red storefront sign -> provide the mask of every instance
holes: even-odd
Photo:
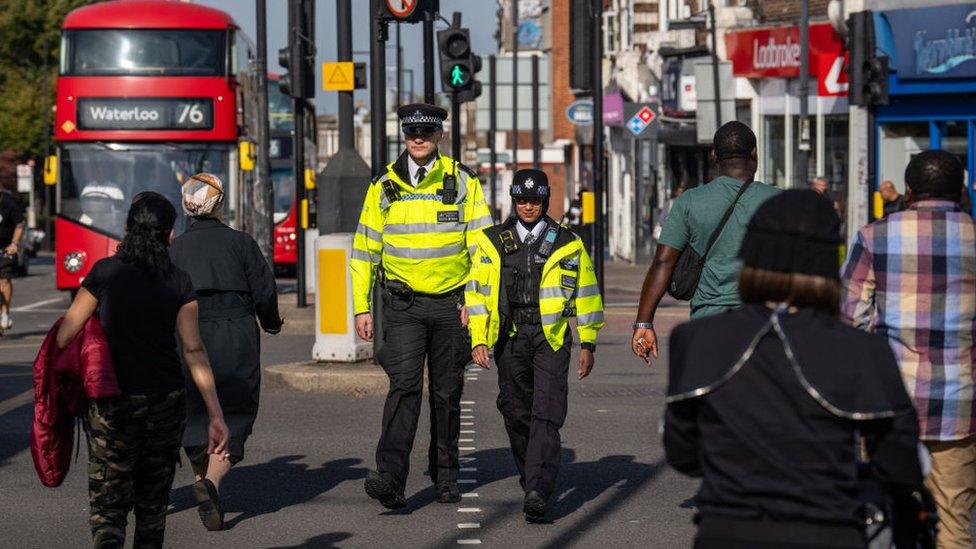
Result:
[[[734,76],[750,78],[778,77],[783,78],[795,78],[799,76],[800,60],[800,30],[798,26],[731,32],[725,34],[727,57],[732,63]],[[829,23],[818,23],[809,26],[810,62],[810,75],[818,77],[818,95],[844,95],[847,89],[847,77],[844,68],[846,56],[842,40]]]

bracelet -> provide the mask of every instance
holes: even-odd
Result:
[[[636,330],[637,329],[653,329],[653,323],[651,322],[634,322],[632,325],[632,329]]]

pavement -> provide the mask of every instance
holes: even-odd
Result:
[[[495,408],[497,386],[494,370],[466,372],[462,410],[462,503],[452,505],[436,504],[425,468],[429,426],[426,411],[421,417],[406,490],[408,507],[396,512],[385,510],[362,493],[366,468],[371,467],[382,414],[383,392],[309,392],[274,385],[266,369],[260,413],[243,462],[232,470],[221,489],[228,529],[220,532],[205,532],[194,510],[189,466],[177,470],[167,528],[167,547],[448,547],[476,544],[495,547],[689,547],[693,536],[692,511],[680,505],[695,492],[698,482],[675,473],[664,464],[659,432],[666,378],[666,353],[650,368],[630,354],[628,342],[642,269],[607,266],[607,327],[601,334],[594,374],[580,382],[570,369],[569,416],[562,432],[564,445],[562,466],[548,524],[526,525],[521,517],[521,494],[500,415]],[[0,339],[0,509],[0,547],[74,548],[90,545],[84,448],[61,488],[43,488],[34,472],[28,447],[32,408],[30,364],[47,329],[69,304],[66,296],[54,291],[51,258],[40,258],[32,267],[32,277],[15,280],[14,330]],[[287,324],[281,335],[262,337],[262,363],[278,365],[308,361],[312,344],[311,312],[294,309],[294,296],[281,296]],[[667,302],[656,319],[664,342],[671,327],[687,318],[687,307]]]

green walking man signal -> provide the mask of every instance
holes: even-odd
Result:
[[[460,65],[454,65],[452,72],[452,80],[451,84],[455,87],[459,87],[463,86],[465,82],[464,73]]]

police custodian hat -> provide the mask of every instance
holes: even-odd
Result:
[[[536,169],[519,169],[514,175],[512,184],[510,188],[510,195],[513,197],[532,197],[547,198],[550,193],[550,189],[547,175],[544,171]]]
[[[445,109],[432,105],[421,103],[400,106],[396,111],[401,123],[401,127],[405,130],[409,128],[424,129],[441,129],[443,121],[447,118],[448,115]]]

